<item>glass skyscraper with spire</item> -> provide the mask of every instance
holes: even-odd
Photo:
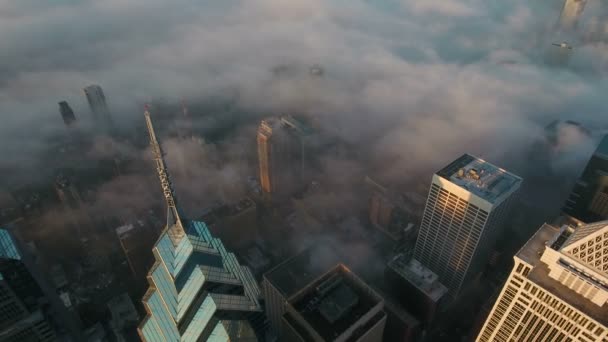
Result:
[[[262,308],[259,301],[260,289],[250,270],[246,267],[239,264],[234,254],[227,251],[220,240],[213,237],[204,222],[183,219],[177,205],[159,143],[156,139],[149,113],[147,110],[145,116],[160,179],[167,206],[167,225],[153,248],[155,263],[148,274],[150,286],[143,299],[147,315],[137,330],[143,341],[256,341],[260,333],[256,322],[263,320]]]

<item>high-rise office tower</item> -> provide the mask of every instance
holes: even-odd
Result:
[[[591,222],[608,219],[608,135],[605,135],[601,141],[576,184],[567,200],[563,209],[564,213],[584,222]]]
[[[54,341],[58,338],[52,324],[48,318],[48,301],[34,278],[23,262],[21,253],[9,231],[5,229],[0,229],[0,341],[7,342],[36,341]]]
[[[260,182],[262,189],[265,194],[277,197],[289,195],[305,185],[306,147],[306,139],[311,133],[311,129],[303,123],[289,115],[279,118],[273,118],[262,121],[258,129],[257,139],[259,164]]]
[[[515,262],[512,270],[477,339],[478,342],[501,341],[570,341],[601,342],[608,341],[608,220],[574,227],[568,225],[558,226],[544,224],[514,257]]]
[[[479,274],[485,264],[510,208],[516,193],[522,182],[521,178],[481,159],[465,154],[438,172],[434,174],[415,247],[414,258],[439,276],[439,281],[449,289],[449,295],[455,297],[463,285]]]
[[[559,18],[558,25],[559,29],[566,30],[570,30],[574,28],[578,20],[584,9],[587,0],[564,0],[564,4]]]
[[[106,98],[102,89],[99,85],[91,85],[84,88],[83,90],[88,102],[94,118],[95,122],[102,125],[107,129],[112,128],[113,122],[106,102]]]
[[[58,103],[61,116],[66,126],[71,126],[76,120],[76,118],[72,109],[66,101],[62,101]]]
[[[260,290],[249,269],[239,264],[234,254],[227,251],[221,241],[211,235],[205,223],[183,218],[176,201],[160,145],[156,139],[149,112],[145,111],[145,116],[159,176],[167,207],[167,222],[164,230],[153,248],[153,253],[156,261],[147,275],[150,286],[142,301],[148,314],[138,328],[141,339],[148,342],[157,341],[227,341],[243,339],[248,335],[253,341],[262,310],[259,302]]]

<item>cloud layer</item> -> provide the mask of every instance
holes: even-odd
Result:
[[[237,107],[255,113],[305,112],[315,117],[324,129],[356,145],[367,162],[362,173],[374,173],[386,181],[406,183],[432,171],[466,151],[524,173],[524,151],[543,134],[543,126],[556,119],[574,119],[593,129],[594,138],[608,128],[604,96],[608,91],[605,75],[608,68],[606,6],[591,0],[576,30],[567,35],[554,30],[561,4],[537,3],[521,0],[497,3],[478,0],[387,0],[377,1],[355,0],[226,0],[221,2],[138,0],[68,1],[49,3],[38,0],[25,0],[17,2],[0,1],[0,152],[4,156],[0,168],[32,167],[48,136],[65,134],[56,103],[67,99],[84,127],[90,127],[90,114],[80,89],[92,82],[103,86],[115,119],[123,128],[141,124],[141,102],[159,100],[200,102],[227,92],[237,95]],[[230,149],[197,143],[167,141],[168,159],[177,172],[219,197],[228,196],[197,175],[189,174],[187,163],[199,164],[211,178],[227,183],[252,167],[232,166],[223,154],[253,143],[253,136]],[[559,53],[550,43],[567,39],[575,47],[566,64],[548,66],[546,58]],[[574,144],[568,152],[588,157],[594,144]],[[315,63],[324,66],[324,76],[312,77],[306,70]],[[294,71],[280,76],[271,70],[283,65]]]

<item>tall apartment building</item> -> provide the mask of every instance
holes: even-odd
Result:
[[[260,184],[264,193],[275,197],[288,196],[305,184],[306,151],[306,139],[311,134],[312,130],[302,122],[290,116],[284,116],[279,118],[271,118],[262,121],[258,129],[257,138]]]
[[[608,220],[574,227],[544,224],[514,257],[514,266],[493,308],[477,338],[477,342],[500,341],[555,341],[600,342],[608,341]]]
[[[58,103],[61,116],[66,126],[71,126],[76,120],[76,118],[72,109],[66,101],[62,101]]]
[[[439,281],[449,289],[449,295],[455,297],[463,286],[481,272],[487,260],[517,192],[522,182],[521,178],[481,159],[465,154],[432,176],[433,177],[414,251],[414,258],[439,276]]]
[[[106,129],[111,129],[113,125],[113,121],[110,114],[106,101],[105,95],[102,89],[99,85],[90,85],[82,89],[85,95],[89,104],[95,122],[102,125]]]
[[[608,135],[605,135],[601,141],[574,187],[563,208],[563,212],[575,218],[584,222],[593,222],[608,219]]]
[[[149,112],[145,111],[145,116],[159,176],[167,207],[167,224],[153,248],[153,253],[156,260],[147,277],[150,287],[144,296],[143,302],[147,315],[138,328],[138,332],[142,340],[147,342],[188,341],[231,341],[236,340],[253,341],[264,332],[254,329],[263,327],[262,309],[259,301],[260,290],[256,281],[248,268],[240,265],[234,254],[227,251],[220,240],[212,236],[204,222],[184,219],[177,204],[161,149],[154,132]]]
[[[566,30],[570,30],[574,28],[585,7],[587,0],[564,0],[564,4],[559,18],[558,25],[559,29]]]

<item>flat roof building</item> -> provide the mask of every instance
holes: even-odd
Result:
[[[447,287],[440,283],[439,278],[436,274],[416,260],[408,257],[404,254],[397,254],[387,265],[386,276],[387,280],[401,304],[417,317],[419,320],[428,325],[433,319],[438,306],[442,299],[448,292]]]
[[[576,227],[568,225],[561,226],[545,224],[530,239],[514,257],[515,264],[500,294],[477,339],[478,342],[495,341],[577,341],[598,342],[608,340],[608,220]]]
[[[286,312],[283,318],[283,338],[288,341],[381,341],[386,321],[386,314],[384,310],[384,300],[372,289],[342,264],[338,264],[319,279],[309,284],[289,300],[286,306]]]
[[[414,258],[439,276],[439,281],[449,289],[449,293],[453,298],[458,294],[462,287],[481,272],[507,216],[516,193],[522,182],[521,178],[479,158],[465,154],[439,171],[433,176],[414,252]]]
[[[285,312],[285,303],[302,288],[316,279],[320,277],[330,268],[340,262],[339,256],[335,253],[333,249],[325,245],[319,245],[308,249],[290,258],[264,274],[263,279],[263,292],[266,305],[265,304],[266,315],[269,320],[272,331],[276,336],[280,336],[282,327],[282,317]]]

